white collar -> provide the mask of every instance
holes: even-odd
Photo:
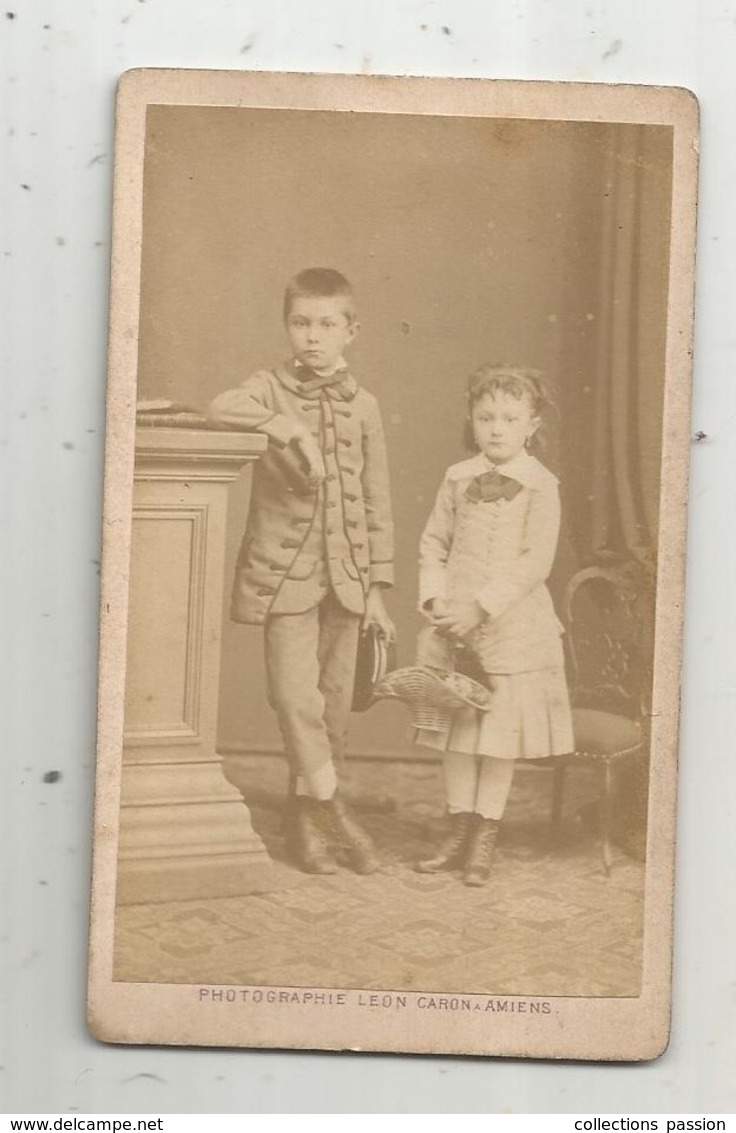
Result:
[[[472,457],[450,467],[447,473],[448,478],[452,480],[470,479],[496,469],[500,475],[514,479],[523,486],[532,489],[548,485],[550,481],[557,482],[557,478],[539,461],[524,449],[510,460],[499,465],[494,465],[484,454],[479,453]]]
[[[328,371],[320,371],[314,370],[311,372],[318,374],[319,377],[330,377],[341,370],[347,370],[347,363],[341,355],[334,367]],[[293,364],[296,370],[304,369],[308,369],[312,370],[312,368],[307,366],[298,359],[294,357]]]

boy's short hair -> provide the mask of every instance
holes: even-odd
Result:
[[[288,319],[294,300],[299,297],[312,298],[325,298],[340,297],[345,299],[345,316],[351,324],[356,319],[356,312],[352,288],[347,278],[338,271],[330,268],[309,268],[300,272],[289,281],[284,292],[283,315],[284,319]]]

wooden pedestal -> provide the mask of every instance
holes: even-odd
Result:
[[[229,483],[265,449],[266,438],[249,434],[147,427],[137,431],[125,711],[125,728],[117,900],[127,904],[253,893],[271,888],[272,865],[261,839],[252,829],[249,811],[236,788],[226,781],[216,749],[227,494]]]

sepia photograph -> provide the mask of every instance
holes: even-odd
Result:
[[[97,792],[90,970],[90,1029],[105,1041],[461,1053],[627,1060],[657,1057],[668,1041],[697,147],[697,105],[689,92],[667,88],[142,70],[123,76],[118,101],[104,531]]]

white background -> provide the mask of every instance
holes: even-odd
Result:
[[[2,969],[0,1111],[121,1113],[396,1112],[710,1113],[736,1111],[736,942],[733,823],[736,786],[734,467],[736,323],[736,0],[392,0],[5,0],[0,16],[2,102],[0,188],[3,351],[0,435],[2,512],[0,689],[2,878],[0,889]],[[657,1063],[625,1066],[239,1051],[111,1048],[88,1039],[84,1022],[85,957],[95,720],[97,617],[114,86],[122,70],[144,66],[243,68],[657,83],[689,86],[700,98],[703,118],[695,383],[693,427],[709,437],[693,447],[680,798],[673,1041]],[[63,773],[55,784],[42,781],[49,769]]]

